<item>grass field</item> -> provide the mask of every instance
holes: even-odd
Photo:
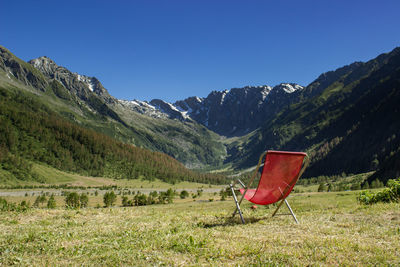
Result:
[[[8,178],[4,171],[0,169],[0,187],[2,186],[9,187],[23,185],[42,186],[45,188],[52,185],[64,185],[90,187],[99,187],[113,185],[123,188],[129,188],[140,189],[145,188],[151,190],[161,190],[171,188],[176,190],[183,189],[191,189],[193,190],[201,188],[208,188],[216,190],[219,190],[225,186],[218,185],[211,185],[185,181],[173,184],[167,183],[157,179],[151,181],[143,179],[115,179],[100,177],[92,177],[61,171],[46,165],[33,163],[33,169],[42,179],[44,183],[25,181],[18,180],[14,178]],[[1,189],[1,191],[6,191],[6,189]]]
[[[335,192],[333,193],[312,193],[292,194],[289,200],[301,224],[296,224],[290,216],[278,216],[270,219],[273,208],[258,207],[255,211],[251,210],[249,202],[244,205],[246,224],[241,226],[238,219],[229,220],[227,215],[233,211],[233,201],[221,201],[211,194],[204,194],[202,201],[195,201],[191,199],[179,200],[172,204],[137,207],[89,208],[77,210],[55,209],[31,209],[23,213],[9,212],[0,212],[0,265],[108,265],[132,265],[136,266],[159,265],[187,266],[212,265],[221,266],[244,265],[266,266],[283,265],[367,265],[400,265],[400,203],[361,206],[356,201],[356,192]],[[211,197],[215,198],[213,202],[206,201]]]

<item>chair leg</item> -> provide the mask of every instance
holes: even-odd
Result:
[[[286,199],[285,200],[284,199],[285,203],[294,219],[297,224],[299,223],[295,215]]]
[[[233,186],[231,183],[230,186],[232,193],[236,206],[236,208],[233,214],[232,215],[233,218],[236,214],[236,212],[238,212],[240,216],[241,220],[243,224],[245,223],[240,207],[240,205],[237,199],[236,195],[234,191]]]
[[[289,210],[292,216],[297,224],[299,223],[295,215],[286,199],[283,199],[278,205],[278,206],[272,215],[272,217],[274,217],[279,209],[280,209],[281,205],[285,202],[285,203]]]
[[[272,217],[274,217],[275,216],[277,212],[280,208],[284,201],[283,199],[278,205],[275,211],[273,212]]]

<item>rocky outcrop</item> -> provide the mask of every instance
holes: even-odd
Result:
[[[33,67],[25,62],[21,60],[16,57],[5,48],[0,45],[0,70],[2,70],[6,73],[6,77],[11,81],[15,79],[19,81],[28,86],[34,87],[41,91],[45,91],[46,86],[47,87],[48,83],[41,73]]]
[[[102,85],[98,79],[94,77],[90,77],[76,73],[74,73],[63,67],[57,65],[54,61],[47,57],[43,56],[29,61],[28,63],[33,66],[42,73],[49,79],[53,79],[59,82],[68,90],[72,93],[78,96],[81,100],[87,101],[90,97],[92,92],[99,96],[107,103],[115,103],[116,101],[108,92]]]

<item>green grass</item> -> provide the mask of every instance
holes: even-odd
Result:
[[[289,200],[301,224],[296,225],[290,216],[278,216],[270,219],[273,208],[260,207],[254,211],[249,209],[250,203],[245,203],[244,212],[247,223],[242,226],[237,218],[233,221],[228,220],[228,214],[232,212],[234,206],[232,201],[195,202],[187,199],[174,204],[124,208],[119,207],[109,208],[72,210],[58,209],[53,210],[41,209],[33,209],[24,213],[2,212],[0,218],[0,265],[110,265],[124,265],[145,266],[152,265],[185,266],[213,265],[217,266],[250,265],[260,266],[327,265],[335,266],[340,265],[358,266],[371,265],[400,265],[400,204],[379,204],[371,206],[361,206],[355,201],[356,192],[339,192],[337,193],[314,193],[292,194]]]
[[[221,189],[225,187],[222,185],[212,185],[200,183],[183,181],[178,183],[172,184],[164,182],[158,179],[151,181],[143,179],[115,179],[100,177],[92,177],[61,171],[46,165],[38,164],[34,163],[32,168],[34,172],[39,175],[44,183],[41,183],[33,181],[20,181],[4,170],[0,169],[0,186],[8,186],[31,185],[47,187],[53,185],[61,185],[65,184],[73,186],[98,187],[111,185],[115,185],[119,187],[141,189],[139,188],[154,189],[166,189],[170,188],[175,189],[191,189],[206,188]]]

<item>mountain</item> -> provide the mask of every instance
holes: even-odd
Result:
[[[90,77],[71,72],[67,69],[61,66],[58,66],[54,61],[49,58],[45,57],[40,57],[27,62],[32,65],[49,79],[53,79],[61,83],[68,91],[77,96],[81,99],[85,101],[89,100],[91,96],[90,92],[92,92],[99,96],[108,103],[112,103],[116,101],[115,98],[111,97],[106,89],[102,85],[96,77]]]
[[[40,98],[34,95],[16,90],[11,90],[0,87],[0,152],[0,172],[2,181],[13,176],[20,181],[41,181],[41,177],[32,170],[32,162],[49,165],[60,170],[78,173],[85,175],[115,178],[135,179],[140,178],[151,180],[156,178],[171,183],[185,180],[207,183],[220,183],[225,181],[223,176],[203,174],[186,169],[180,162],[165,154],[151,151],[123,143],[104,135],[70,122],[54,112],[46,105],[40,102]]]
[[[28,92],[38,96],[40,100],[59,116],[70,122],[106,135],[125,143],[165,153],[180,161],[190,168],[203,168],[239,170],[249,168],[255,164],[259,155],[267,149],[305,151],[310,155],[311,163],[304,176],[330,175],[376,171],[374,176],[384,180],[400,175],[400,129],[399,110],[400,47],[366,62],[358,62],[321,74],[315,81],[304,87],[294,83],[282,83],[273,87],[267,85],[246,87],[220,91],[213,91],[206,97],[195,96],[171,103],[156,98],[149,102],[137,100],[122,100],[112,97],[96,78],[71,72],[45,56],[25,62],[12,55],[7,49],[0,47],[0,87],[13,91]]]
[[[184,163],[187,167],[198,168],[205,166],[216,166],[221,165],[226,154],[225,148],[219,141],[219,136],[210,131],[205,127],[196,123],[188,123],[169,119],[165,114],[152,110],[158,116],[150,116],[144,107],[145,103],[141,101],[143,113],[131,102],[114,99],[96,78],[74,73],[63,67],[58,65],[50,58],[42,57],[25,62],[15,56],[5,48],[0,46],[0,86],[17,88],[40,95],[43,101],[50,105],[52,109],[62,116],[73,122],[107,135],[118,140],[138,146],[165,153]]]
[[[175,103],[175,105],[185,112],[187,116],[199,123],[203,124],[211,130],[221,135],[230,137],[235,136],[241,136],[251,132],[261,126],[267,117],[273,116],[284,107],[296,101],[296,97],[303,87],[296,84],[281,84],[274,87],[266,86],[235,88],[223,91],[212,91],[206,98],[196,102],[197,98],[189,98]]]
[[[324,73],[302,91],[299,97],[300,101],[292,104],[274,116],[267,119],[262,127],[253,134],[240,149],[234,148],[229,150],[231,160],[243,167],[253,164],[260,153],[266,149],[296,150],[307,151],[311,156],[312,162],[305,175],[307,176],[330,175],[344,173],[357,173],[380,169],[387,165],[391,172],[390,178],[399,174],[400,165],[394,165],[398,160],[398,156],[400,145],[400,110],[398,106],[400,99],[400,48],[396,48],[391,53],[383,54],[365,63],[358,62],[331,72]],[[389,177],[379,177],[386,181]]]
[[[194,121],[205,126],[210,130],[220,135],[228,137],[241,136],[245,135],[253,131],[262,125],[267,117],[273,116],[287,106],[297,101],[303,87],[297,84],[289,83],[283,83],[274,87],[271,87],[267,85],[254,87],[249,86],[242,88],[234,88],[230,90],[218,91],[212,91],[206,98],[190,97],[176,102],[172,104],[159,99],[154,99],[147,103],[136,100],[128,101],[123,101],[126,105],[130,105],[133,109],[144,114],[157,117],[166,117],[183,121]]]

